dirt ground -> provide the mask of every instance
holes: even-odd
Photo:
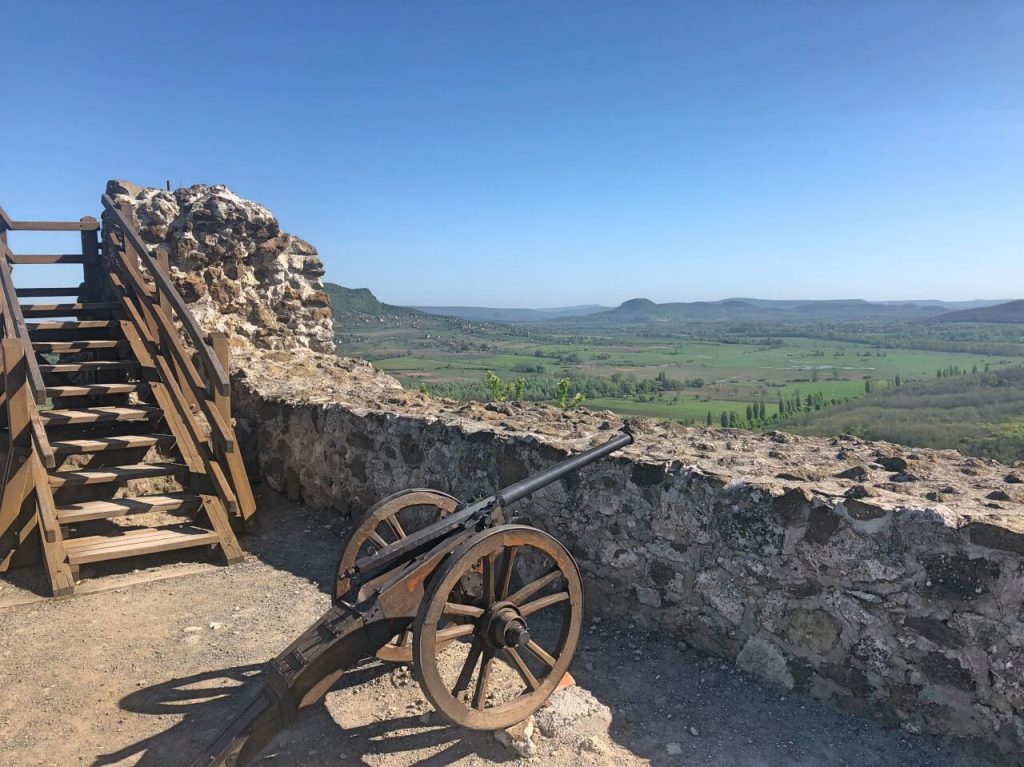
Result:
[[[37,573],[23,570],[0,582],[0,765],[148,765],[186,765],[246,701],[259,684],[260,664],[274,656],[330,605],[326,587],[332,577],[344,524],[324,513],[315,513],[262,489],[259,495],[263,532],[242,539],[251,555],[240,565],[222,568],[202,559],[138,572],[96,568],[87,584],[98,591],[59,601],[32,598],[43,590]],[[993,764],[964,744],[883,728],[880,724],[756,682],[722,661],[632,629],[627,616],[597,616],[591,611],[572,670],[578,684],[611,709],[611,725],[595,716],[548,736],[535,735],[537,754],[530,765],[767,767],[777,765],[988,767]],[[271,743],[256,763],[267,767],[335,765],[385,767],[520,764],[492,735],[448,726],[436,716],[405,668],[369,662],[345,676],[332,692]]]

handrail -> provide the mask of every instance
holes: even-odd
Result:
[[[158,290],[174,310],[197,352],[210,381],[219,394],[226,395],[230,392],[229,380],[220,362],[207,342],[202,332],[183,299],[174,286],[169,277],[156,263],[146,244],[117,207],[109,195],[104,194],[101,199],[104,207],[114,223],[132,246],[150,273]]]
[[[0,242],[0,292],[2,296],[6,330],[13,333],[13,337],[21,341],[25,347],[28,377],[29,384],[36,404],[44,404],[46,400],[46,389],[13,282],[9,260],[11,253],[6,244]]]
[[[4,210],[0,207],[0,230],[17,231],[95,231],[99,229],[99,223],[94,219],[84,219],[76,222],[58,221],[20,221],[12,220]]]

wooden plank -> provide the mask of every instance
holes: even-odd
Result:
[[[99,231],[92,231],[83,231],[81,235],[81,248],[84,259],[83,275],[86,297],[94,300],[102,296],[105,288],[103,276],[104,271],[99,248]]]
[[[185,473],[189,468],[183,464],[173,463],[156,463],[152,464],[135,464],[88,470],[52,473],[47,476],[51,488],[56,489],[68,486],[121,483],[136,479],[150,478],[176,475]]]
[[[76,296],[80,294],[82,286],[66,287],[38,287],[20,288],[16,289],[16,295],[20,297],[40,297],[63,296]]]
[[[45,387],[48,397],[57,398],[127,394],[134,392],[139,388],[137,383],[111,383],[106,384],[65,385]]]
[[[212,348],[222,366],[226,371],[230,369],[230,348],[227,334],[223,332],[215,332],[210,334]],[[225,393],[213,388],[215,406],[219,411],[225,423],[231,424],[230,388]]]
[[[32,493],[34,485],[32,473],[32,442],[30,416],[31,399],[28,394],[24,347],[21,342],[13,338],[4,338],[0,344],[0,352],[3,358],[4,380],[8,418],[9,441],[2,496],[0,500],[0,537],[3,541],[3,547],[0,551],[0,572],[5,571],[9,566],[14,554],[24,540],[25,531],[31,529],[30,519],[35,515],[26,513],[26,501]]]
[[[71,504],[56,509],[56,515],[60,524],[64,525],[157,511],[161,512],[192,511],[200,508],[201,500],[199,496],[188,493],[167,493],[167,494],[118,499],[107,501],[94,501]]]
[[[100,227],[96,219],[83,219],[75,222],[67,221],[33,221],[15,220],[7,222],[9,230],[14,231],[94,231]]]
[[[227,511],[232,514],[239,514],[238,502],[230,484],[227,480],[219,463],[212,460],[209,464],[209,474],[217,494],[221,499]]]
[[[223,458],[227,464],[233,486],[236,492],[238,500],[237,509],[233,509],[231,513],[236,513],[246,520],[250,519],[254,514],[256,510],[255,500],[250,486],[241,455],[239,451],[233,451],[224,454]]]
[[[91,408],[50,410],[42,412],[40,416],[46,426],[61,426],[75,424],[84,424],[115,421],[120,422],[147,420],[160,414],[159,408],[140,406],[133,407],[103,406]]]
[[[107,370],[136,370],[140,365],[134,360],[118,360],[116,361],[94,361],[67,363],[41,364],[40,368],[42,372],[61,373]]]
[[[130,322],[133,323],[140,336],[149,344],[155,346],[155,336],[127,291],[119,276],[113,272],[109,272],[108,276],[110,283],[119,297],[119,304]]]
[[[192,421],[190,413],[183,417],[181,408],[175,403],[173,394],[169,392],[166,384],[154,381],[149,384],[157,402],[161,407],[166,424],[183,459],[193,473],[199,475],[205,475],[206,471],[204,459],[199,446],[202,442],[198,438],[198,426]],[[188,419],[190,423],[186,424],[184,418]]]
[[[53,543],[59,538],[59,526],[56,519],[56,514],[52,494],[48,490],[48,479],[46,471],[38,460],[31,460],[33,475],[33,483],[36,491],[41,530],[47,542]]]
[[[95,339],[93,340],[58,341],[31,341],[32,348],[38,353],[45,354],[74,354],[86,351],[104,349],[115,349],[124,347],[124,342],[117,339]]]
[[[76,321],[57,321],[27,322],[26,325],[30,332],[57,331],[92,330],[95,329],[110,329],[118,327],[117,321],[113,320],[80,320]]]
[[[164,528],[130,531],[121,535],[109,537],[93,536],[76,539],[69,539],[65,542],[68,558],[72,565],[76,565],[172,550],[216,544],[221,540],[216,532],[203,528],[182,525],[172,529]]]
[[[244,561],[245,554],[238,542],[237,537],[232,529],[225,510],[218,497],[210,495],[202,495],[203,508],[214,530],[220,538],[220,545],[228,565]]]
[[[33,304],[25,304],[21,305],[24,316],[41,317],[57,317],[107,312],[113,311],[120,308],[120,304],[115,302],[85,302],[81,303]]]
[[[87,260],[83,254],[17,254],[11,253],[8,257],[11,263],[18,265],[74,264],[84,264]]]
[[[95,437],[84,439],[61,440],[50,443],[55,452],[62,455],[79,454],[85,454],[118,450],[147,449],[154,446],[170,444],[175,441],[171,435],[161,434],[151,434],[147,435],[128,435],[108,437]]]
[[[33,404],[30,409],[30,424],[32,435],[33,444],[36,451],[44,465],[48,469],[53,469],[56,465],[55,456],[46,433],[44,425],[38,411]]]

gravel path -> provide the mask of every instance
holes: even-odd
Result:
[[[326,591],[338,554],[342,524],[262,490],[258,493],[264,532],[242,540],[252,557],[230,569],[175,565],[185,575],[57,601],[42,601],[0,609],[0,765],[184,765],[236,713],[258,681],[260,665],[285,646],[330,604]],[[539,753],[530,765],[634,765],[760,767],[783,765],[986,767],[993,765],[969,747],[928,736],[911,735],[757,683],[723,662],[652,635],[637,634],[626,619],[590,620],[572,670],[579,684],[612,710],[611,726],[593,716],[550,737],[534,736]],[[266,749],[259,765],[368,765],[384,767],[518,763],[492,736],[447,726],[435,715],[404,667],[366,663]],[[19,600],[40,584],[30,572],[0,582],[0,604]],[[115,586],[141,573],[105,574],[96,583]]]

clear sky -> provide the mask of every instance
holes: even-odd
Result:
[[[492,2],[6,2],[3,7],[0,143],[0,202],[14,218],[96,215],[105,179],[119,177],[149,185],[221,183],[275,211],[283,227],[318,246],[332,282],[370,289],[389,302],[536,307],[618,302],[639,295],[658,301],[714,299],[737,295],[777,298],[1007,298],[1024,296],[1024,2],[913,2],[540,1]]]

